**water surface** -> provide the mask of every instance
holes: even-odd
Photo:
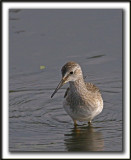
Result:
[[[94,9],[86,10],[49,9],[42,10],[34,9],[11,9],[9,12],[9,151],[40,151],[44,152],[51,151],[77,152],[108,151],[122,151],[122,95],[122,10],[116,9],[98,10]],[[67,61],[76,61],[81,65],[86,81],[91,82],[100,88],[104,102],[104,110],[93,121],[92,125],[89,127],[87,122],[79,123],[77,128],[74,128],[71,118],[67,115],[62,106],[64,93],[69,84],[64,85],[51,100],[51,95],[59,82],[61,78],[61,68]],[[40,66],[45,66],[45,69],[40,69]]]

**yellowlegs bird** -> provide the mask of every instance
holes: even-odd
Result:
[[[55,90],[51,96],[51,99],[57,91],[66,83],[69,82],[69,89],[68,87],[66,91],[64,97],[65,99],[63,103],[63,106],[66,112],[67,112],[74,122],[75,127],[77,125],[76,121],[88,121],[88,124],[90,124],[93,118],[99,114],[102,111],[103,107],[103,100],[101,96],[101,94],[98,87],[91,83],[86,83],[84,80],[82,71],[80,65],[75,62],[68,62],[63,66],[61,70],[62,74],[62,79]]]

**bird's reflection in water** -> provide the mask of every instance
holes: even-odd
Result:
[[[78,126],[73,128],[70,134],[65,134],[65,145],[67,149],[67,151],[70,151],[75,152],[75,151],[79,152],[96,151],[103,151],[104,149],[104,140],[101,132],[99,131],[95,131],[95,127],[94,129],[92,125],[88,126],[86,126],[78,127]]]

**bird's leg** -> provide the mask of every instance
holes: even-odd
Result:
[[[90,122],[89,120],[88,125],[91,125],[91,121]]]
[[[76,120],[72,120],[74,121],[74,127],[78,126],[77,125]]]

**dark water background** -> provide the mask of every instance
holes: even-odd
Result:
[[[116,9],[95,9],[79,10],[75,9],[71,10],[63,9],[64,10],[42,9],[11,9],[9,12],[9,151],[78,151],[122,151],[122,66],[122,10]],[[60,68],[68,61],[77,61],[81,66],[85,77],[87,75],[86,81],[91,82],[98,86],[101,90],[104,101],[104,107],[103,112],[94,119],[91,127],[88,127],[86,122],[82,123],[78,122],[79,126],[75,129],[71,118],[67,115],[62,106],[64,94],[68,84],[64,85],[52,99],[50,97],[61,78]],[[45,69],[40,69],[40,66],[45,66]]]

